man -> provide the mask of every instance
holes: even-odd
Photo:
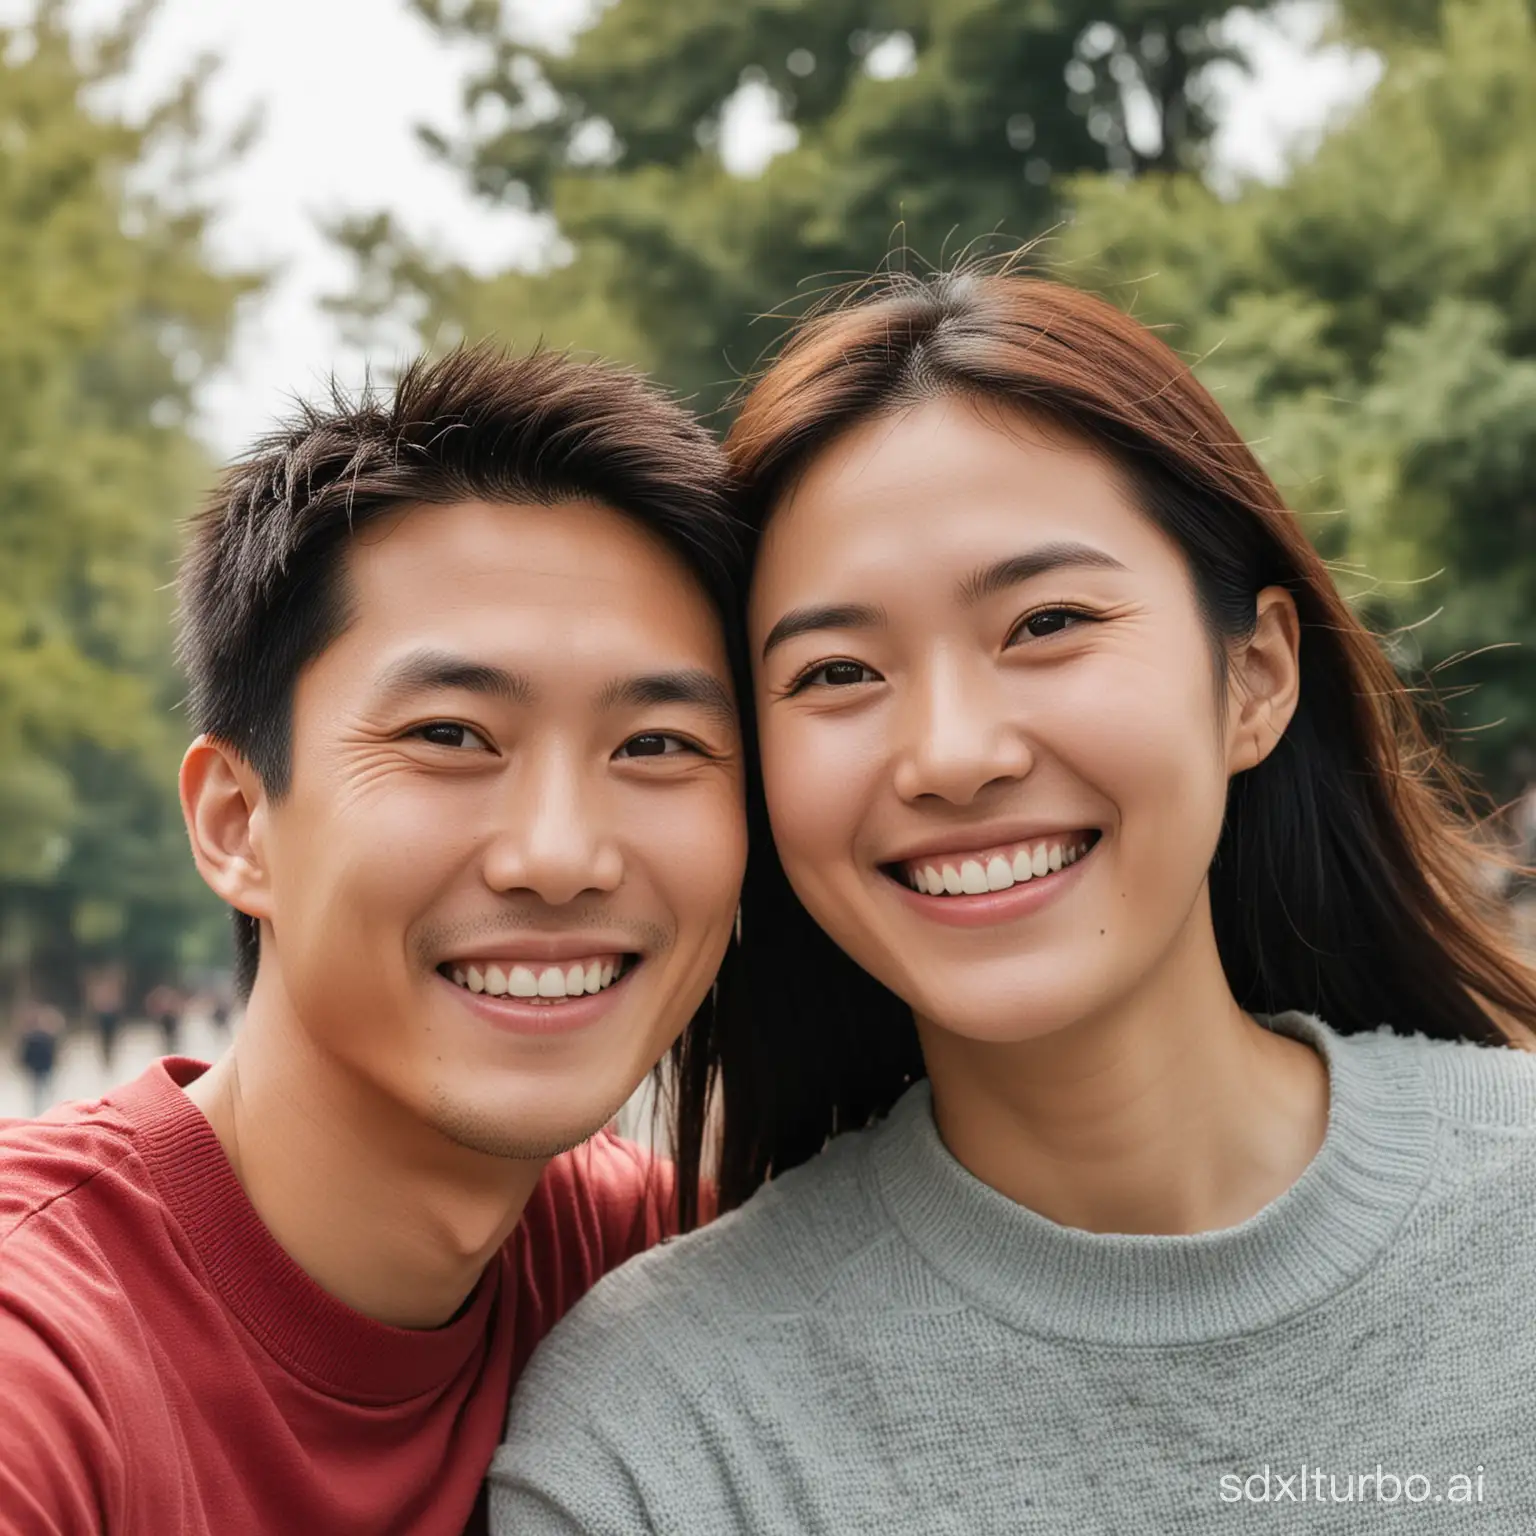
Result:
[[[730,939],[745,851],[739,739],[723,620],[735,558],[717,451],[703,430],[633,377],[542,353],[519,361],[478,349],[410,369],[389,402],[311,411],[232,469],[194,530],[181,578],[181,649],[198,736],[183,761],[181,793],[193,854],[208,885],[234,908],[246,1016],[229,1052],[212,1068],[173,1057],[102,1099],[0,1132],[0,1533],[459,1533],[470,1519],[516,1372],[543,1331],[602,1273],[671,1228],[671,1172],[600,1130],[702,1007]]]

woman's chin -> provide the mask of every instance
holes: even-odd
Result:
[[[1011,987],[995,978],[957,980],[952,986],[926,986],[906,997],[925,1039],[931,1030],[982,1045],[1010,1045],[1039,1040],[1066,1028],[1092,1008],[1091,1000],[1074,987],[1042,988],[1037,979]]]

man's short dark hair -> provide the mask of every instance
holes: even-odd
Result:
[[[399,507],[478,500],[546,504],[582,499],[598,502],[645,525],[668,544],[696,575],[720,614],[733,652],[738,542],[725,497],[725,464],[716,442],[683,408],[635,373],[546,351],[515,357],[496,346],[480,345],[412,364],[387,395],[367,388],[353,401],[334,388],[329,407],[308,406],[230,467],[193,523],[179,578],[179,656],[190,683],[188,706],[193,726],[241,754],[275,800],[285,795],[291,778],[292,704],[298,675],[350,622],[342,559],[347,539],[370,520]],[[236,982],[244,996],[254,979],[260,941],[257,921],[236,911]]]

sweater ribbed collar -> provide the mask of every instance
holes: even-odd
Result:
[[[444,1388],[484,1345],[504,1266],[493,1261],[456,1317],[441,1328],[417,1331],[385,1325],[360,1314],[326,1292],[294,1262],[269,1231],[250,1202],[208,1120],[182,1090],[206,1070],[205,1063],[168,1057],[108,1097],[130,1126],[153,1181],[210,1281],[229,1309],[281,1366],[328,1395],[358,1403],[399,1403]]]
[[[1308,1016],[1284,1013],[1263,1022],[1316,1048],[1329,1067],[1330,1103],[1324,1143],[1293,1186],[1237,1227],[1191,1235],[1100,1234],[1064,1227],[1014,1202],[972,1176],[945,1148],[933,1120],[929,1083],[914,1084],[869,1141],[873,1174],[894,1222],[929,1264],[991,1315],[1028,1332],[1103,1344],[1187,1344],[1244,1334],[1283,1320],[1339,1291],[1362,1273],[1388,1245],[1411,1211],[1432,1170],[1437,1122],[1417,1054],[1386,1034],[1343,1037]]]

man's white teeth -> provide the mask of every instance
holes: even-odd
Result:
[[[557,999],[600,992],[612,984],[621,969],[613,960],[595,959],[586,963],[572,963],[568,967],[551,965],[535,969],[528,965],[513,964],[505,969],[495,964],[488,965],[483,972],[474,965],[452,968],[451,978],[456,984],[476,993],[523,998]]]
[[[1039,842],[1019,848],[1010,859],[1000,852],[985,859],[962,859],[952,863],[913,865],[907,868],[908,880],[915,890],[930,895],[980,894],[1005,890],[1015,885],[1059,871],[1082,856],[1091,845],[1087,838],[1074,841]]]

